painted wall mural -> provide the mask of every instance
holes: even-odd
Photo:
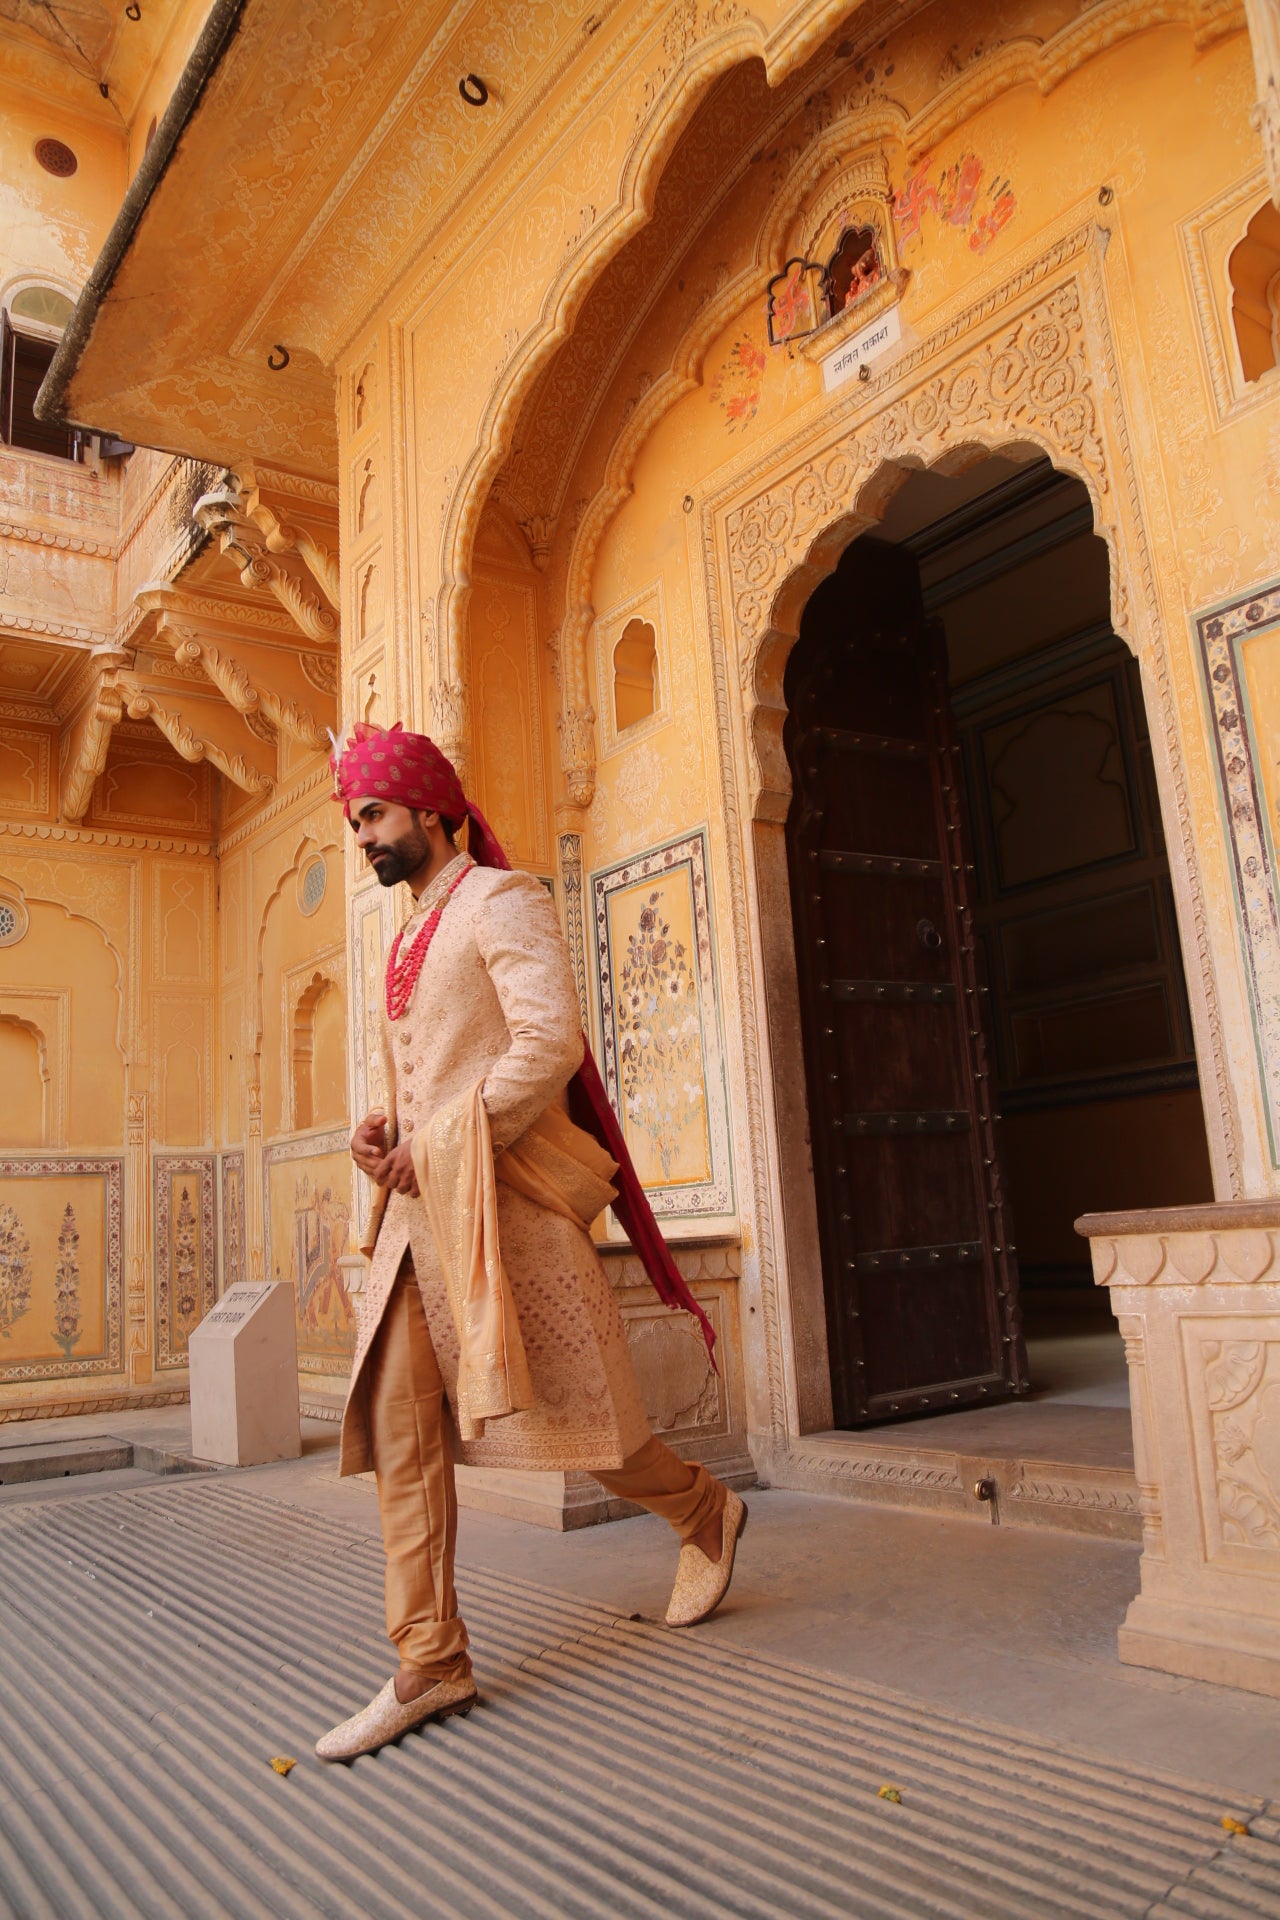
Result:
[[[266,1150],[266,1266],[269,1279],[291,1283],[295,1290],[300,1371],[345,1377],[354,1349],[355,1313],[338,1264],[348,1245],[352,1211],[352,1178],[346,1131],[305,1136],[274,1145]]]
[[[217,1298],[217,1278],[214,1155],[161,1155],[153,1161],[155,1364],[158,1371],[186,1367],[188,1338]]]
[[[0,1159],[0,1384],[123,1371],[124,1319],[122,1240],[123,1161],[118,1158],[18,1157]]]
[[[1274,744],[1267,751],[1257,737],[1256,716],[1260,698],[1267,712],[1272,695],[1280,691],[1280,580],[1205,610],[1194,622],[1211,715],[1248,990],[1252,1004],[1254,1036],[1262,1079],[1272,1165],[1280,1167],[1280,927],[1275,888],[1277,835],[1280,830],[1280,777]]]
[[[671,1219],[730,1215],[734,1206],[724,1065],[707,884],[705,833],[699,832],[592,876],[604,1077],[638,1171],[656,1213]]]
[[[958,159],[932,177],[935,165],[934,156],[925,156],[894,196],[893,214],[899,246],[922,242],[926,214],[932,214],[941,226],[966,233],[970,250],[982,255],[1017,213],[1017,200],[1009,179],[989,169],[982,158],[967,150]]]
[[[768,357],[767,352],[744,333],[733,344],[710,385],[710,399],[720,410],[729,432],[743,431],[754,419],[759,408]]]

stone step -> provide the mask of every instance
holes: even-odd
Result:
[[[68,1501],[95,1498],[108,1493],[162,1484],[163,1476],[134,1466],[62,1478],[0,1484],[0,1512],[16,1506],[47,1506]]]
[[[908,1508],[924,1508],[993,1524],[1054,1529],[1136,1541],[1142,1538],[1142,1517],[1133,1465],[1130,1418],[1125,1410],[1025,1402],[860,1432],[829,1431],[800,1436],[761,1473],[761,1479],[780,1487]]]
[[[0,1487],[35,1481],[63,1478],[128,1468],[134,1464],[134,1449],[130,1442],[105,1437],[76,1440],[17,1442],[0,1446]]]
[[[73,1437],[27,1438],[0,1431],[0,1490],[23,1484],[135,1469],[152,1476],[211,1471],[211,1463],[194,1460],[190,1455],[168,1447],[106,1435]]]

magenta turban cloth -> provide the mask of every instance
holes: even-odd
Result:
[[[341,801],[349,819],[352,800],[374,797],[415,810],[439,813],[453,823],[469,822],[468,850],[477,864],[507,870],[509,863],[480,809],[466,798],[454,766],[427,735],[407,732],[398,721],[388,731],[359,722],[344,747],[330,758],[336,789],[335,798]]]

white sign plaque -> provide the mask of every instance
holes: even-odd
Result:
[[[301,1450],[294,1289],[288,1282],[238,1283],[226,1292],[191,1335],[188,1348],[193,1455],[198,1459],[242,1467],[298,1457]]]
[[[822,361],[825,390],[830,393],[858,374],[860,367],[869,363],[901,340],[902,330],[899,308],[895,305],[838,347]]]

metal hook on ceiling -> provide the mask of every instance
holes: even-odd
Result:
[[[291,357],[288,350],[282,345],[277,342],[273,350],[267,357],[267,365],[274,371],[284,370],[290,363]],[[277,353],[281,358],[276,358]]]
[[[139,21],[142,17],[140,4],[137,4],[137,0],[130,0],[130,3],[124,9],[126,18],[133,22]]]
[[[485,82],[472,72],[459,80],[458,89],[463,100],[469,105],[475,107],[483,107],[489,100],[489,91]]]

